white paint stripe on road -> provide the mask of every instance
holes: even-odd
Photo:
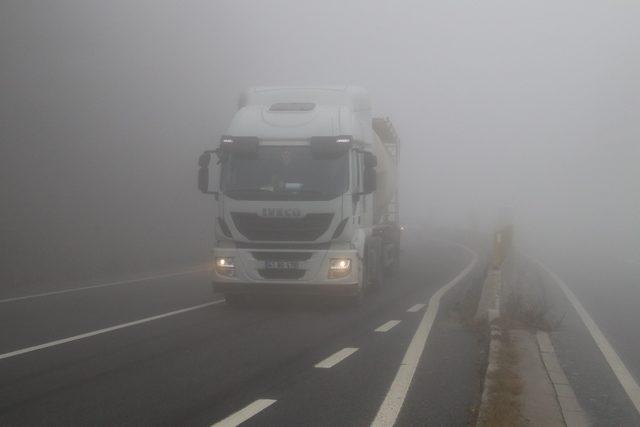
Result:
[[[339,363],[354,353],[359,349],[357,348],[353,348],[347,347],[337,352],[315,365],[316,368],[323,368],[327,369],[332,367]]]
[[[386,332],[398,325],[401,321],[399,320],[391,320],[382,325],[375,329],[375,332]]]
[[[13,297],[2,299],[0,299],[0,304],[50,296],[99,288],[108,287],[126,284],[166,278],[181,276],[209,270],[209,267],[187,270],[171,273],[161,275],[149,276],[133,279],[98,284],[73,288],[68,288],[56,291]]]
[[[176,315],[196,310],[224,302],[226,300],[217,300],[206,303],[166,313],[149,317],[126,323],[77,335],[70,337],[48,342],[46,343],[25,348],[2,354],[0,354],[0,360],[5,359],[44,349],[92,337],[98,335],[137,325]]]
[[[259,399],[239,411],[220,421],[211,425],[211,427],[234,427],[239,425],[257,414],[272,405],[277,400],[267,399]]]
[[[635,407],[636,411],[640,414],[640,388],[633,376],[627,368],[598,326],[563,280],[538,260],[532,258],[544,271],[548,273],[561,289],[571,303],[583,322],[620,383]]]
[[[422,309],[427,305],[424,304],[418,304],[414,305],[407,310],[407,312],[416,312]]]
[[[380,407],[371,426],[393,426],[396,421],[402,407],[430,333],[431,328],[436,318],[439,308],[440,301],[447,291],[464,279],[472,270],[478,262],[478,255],[472,250],[463,245],[455,244],[471,254],[472,259],[468,266],[452,280],[440,289],[430,298],[427,309],[407,349],[401,364],[384,400]]]

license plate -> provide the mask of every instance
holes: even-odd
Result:
[[[265,261],[265,268],[268,269],[298,269],[298,262],[296,261],[284,261],[269,260]]]

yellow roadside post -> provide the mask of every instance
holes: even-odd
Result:
[[[493,257],[492,264],[493,268],[499,268],[502,263],[506,257],[511,244],[513,232],[513,228],[512,224],[502,228],[494,233],[493,252]]]

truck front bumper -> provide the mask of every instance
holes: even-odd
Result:
[[[236,294],[259,294],[263,295],[276,294],[299,295],[316,295],[339,296],[352,296],[357,294],[358,290],[358,283],[325,285],[321,284],[278,283],[268,282],[270,283],[245,283],[213,282],[214,291],[227,294],[231,293]]]
[[[298,250],[275,249],[265,250],[261,249],[218,248],[214,249],[214,260],[219,257],[232,258],[234,266],[233,276],[222,274],[213,267],[213,285],[215,291],[223,293],[274,293],[295,294],[356,295],[359,289],[360,264],[357,251],[348,249]],[[329,278],[329,269],[330,259],[350,259],[350,270],[344,276],[337,278]],[[266,269],[266,261],[271,259],[286,260],[296,260],[297,269],[277,271]]]

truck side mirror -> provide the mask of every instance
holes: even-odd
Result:
[[[199,157],[198,162],[200,168],[208,168],[209,165],[211,160],[211,153],[208,151],[202,153]]]
[[[377,165],[377,157],[372,153],[368,152],[364,152],[364,162],[363,185],[363,194],[370,194],[376,190],[377,186],[376,173],[375,168]]]
[[[211,194],[218,195],[218,191],[209,191],[209,167],[211,159],[211,151],[206,151],[201,154],[198,160],[199,167],[198,174],[198,188],[202,193],[207,194]]]
[[[371,194],[376,190],[377,186],[376,172],[374,168],[365,166],[363,178],[363,194]]]
[[[209,179],[209,166],[211,158],[210,153],[205,152],[200,155],[198,162],[199,166],[198,175],[198,189],[203,193],[208,193]]]
[[[365,169],[371,169],[376,167],[378,163],[377,161],[377,157],[372,153],[368,152],[364,152],[364,165]]]

